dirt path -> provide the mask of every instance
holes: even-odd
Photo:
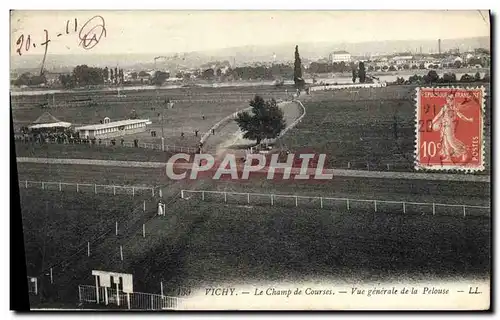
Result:
[[[224,126],[218,129],[216,135],[212,136],[207,140],[206,149],[208,153],[219,155],[226,152],[237,153],[244,153],[245,149],[255,144],[255,141],[244,139],[243,135],[235,121],[231,121]],[[279,105],[284,114],[284,116],[287,126],[293,123],[296,119],[300,117],[302,113],[302,108],[297,103],[291,102],[280,103]]]

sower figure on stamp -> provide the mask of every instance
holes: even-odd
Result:
[[[433,118],[432,125],[433,130],[440,130],[441,146],[440,154],[443,158],[444,161],[450,161],[452,157],[462,157],[462,161],[465,161],[467,156],[467,148],[464,143],[456,138],[455,133],[458,123],[458,118],[469,122],[473,122],[473,118],[468,118],[462,114],[456,104],[454,94],[448,94],[446,98],[446,103],[436,116]]]

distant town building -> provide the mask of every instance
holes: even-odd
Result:
[[[338,62],[336,63],[343,62],[347,63],[351,61],[351,55],[349,52],[345,51],[333,51],[335,52],[331,53],[331,62],[333,63]]]
[[[46,72],[45,73],[45,77],[48,85],[59,85],[60,83],[60,76],[63,75],[64,75],[64,73]]]
[[[413,60],[413,56],[396,56],[391,59],[395,64],[399,66],[400,65],[410,64]]]
[[[151,124],[151,121],[148,119],[131,119],[116,121],[111,122],[109,118],[104,118],[104,123],[84,126],[75,128],[75,131],[79,132],[80,137],[97,138],[103,138],[103,139],[121,136],[145,131],[147,125]]]

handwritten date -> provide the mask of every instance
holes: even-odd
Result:
[[[96,15],[86,21],[79,30],[78,37],[80,41],[79,44],[83,49],[88,50],[92,49],[101,41],[102,37],[106,37],[107,34],[105,22],[104,18],[100,15]],[[33,43],[31,34],[22,34],[17,38],[16,45],[16,51],[20,56],[29,51],[32,47],[37,49],[37,45],[34,41]],[[52,40],[47,29],[43,29],[44,37],[43,42],[38,43],[45,49],[42,65],[41,74],[42,72],[48,49],[49,44]],[[75,18],[73,21],[67,20],[65,27],[65,35],[67,35],[78,32],[78,19]],[[64,35],[63,33],[56,33],[56,38],[60,37]]]

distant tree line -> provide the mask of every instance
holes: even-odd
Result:
[[[63,74],[59,76],[59,80],[63,87],[68,88],[79,87],[84,86],[101,85],[107,83],[116,84],[120,84],[124,83],[124,74],[123,69],[104,67],[106,68],[91,67],[84,65],[77,65],[70,74]]]
[[[482,78],[478,71],[474,76],[467,74],[463,74],[458,80],[454,73],[445,73],[441,78],[435,70],[431,70],[427,74],[422,76],[418,75],[414,75],[410,77],[406,80],[402,77],[398,77],[394,84],[420,84],[453,83],[457,83],[486,82],[490,82],[490,76],[487,72]]]
[[[47,82],[45,74],[43,73],[40,75],[32,75],[32,74],[28,72],[22,74],[16,79],[11,83],[15,85],[16,86],[38,86]]]
[[[308,72],[311,73],[337,73],[348,72],[352,70],[355,65],[354,63],[347,63],[347,64],[343,61],[338,63],[336,62],[332,63],[322,62],[313,62],[309,65]]]

